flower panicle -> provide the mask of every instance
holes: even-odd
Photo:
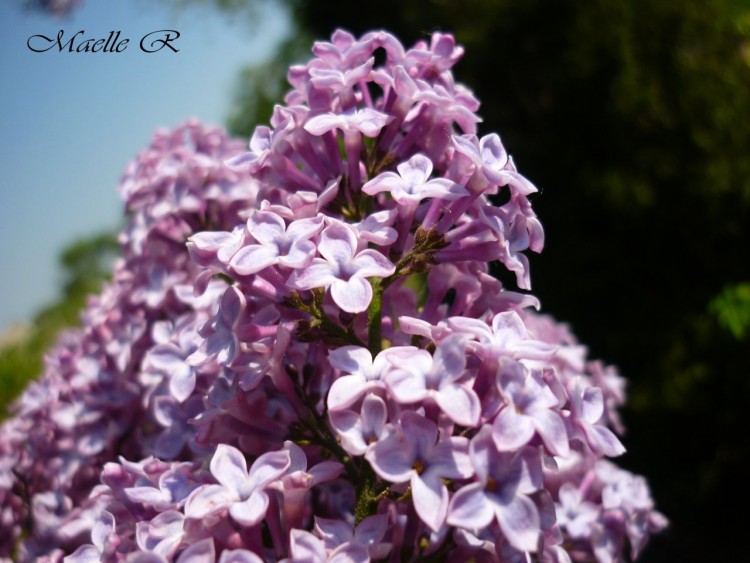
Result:
[[[655,510],[646,481],[607,460],[624,453],[617,409],[625,402],[623,380],[613,369],[591,361],[564,326],[537,312],[526,251],[541,252],[545,233],[530,204],[537,188],[519,173],[497,134],[477,136],[479,102],[450,72],[464,52],[450,34],[436,33],[407,50],[389,32],[375,31],[358,38],[339,29],[328,40],[313,44],[313,60],[289,69],[290,90],[267,125],[259,126],[246,146],[192,120],[173,131],[160,131],[128,167],[119,186],[129,217],[113,279],[83,312],[83,328],[66,336],[48,357],[45,373],[15,404],[15,415],[0,428],[0,516],[13,523],[0,536],[0,555],[24,560],[241,561],[484,559],[500,561],[533,556],[544,561],[613,560],[626,548],[634,559],[667,520]],[[499,263],[514,274],[518,292],[489,275],[489,263]]]

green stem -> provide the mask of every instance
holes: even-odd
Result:
[[[332,320],[325,312],[322,307],[323,291],[312,290],[313,298],[311,303],[304,302],[296,291],[292,292],[287,300],[287,305],[291,306],[301,311],[310,315],[314,320],[312,326],[320,327],[332,337],[351,344],[364,347],[366,344],[359,339],[352,328],[344,328]]]
[[[373,297],[368,309],[368,348],[374,358],[382,349],[382,286],[380,278],[372,278],[371,283],[373,290]]]
[[[376,475],[368,463],[364,463],[357,489],[357,500],[354,510],[355,526],[367,517],[376,513],[378,505],[379,495],[375,492]]]
[[[383,291],[399,278],[414,273],[422,273],[428,271],[430,267],[434,262],[434,253],[442,248],[446,246],[444,238],[433,228],[429,230],[425,230],[419,227],[415,234],[415,243],[413,248],[408,252],[399,258],[395,265],[396,267],[394,274],[382,280],[381,287]]]

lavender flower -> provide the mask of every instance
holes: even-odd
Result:
[[[346,374],[340,377],[333,382],[328,393],[327,407],[332,411],[350,406],[370,390],[385,387],[384,378],[394,364],[405,363],[413,359],[417,349],[413,347],[393,347],[381,352],[373,359],[370,352],[366,348],[354,346],[344,346],[333,350],[329,354],[329,361],[331,366]]]
[[[559,405],[559,401],[549,387],[541,378],[537,371],[527,375],[521,363],[508,363],[501,369],[498,379],[499,388],[506,401],[494,421],[492,431],[494,442],[499,451],[512,451],[528,443],[536,431],[540,435],[546,447],[555,455],[567,456],[569,452],[569,445],[563,418],[556,409]]]
[[[394,273],[396,267],[378,251],[367,249],[357,252],[356,230],[345,224],[336,222],[324,229],[317,247],[322,258],[315,258],[310,266],[303,270],[295,271],[288,282],[289,286],[296,289],[305,290],[330,287],[332,298],[341,309],[350,313],[359,313],[366,310],[372,299],[373,293],[371,284],[365,278],[372,277],[386,277]]]
[[[399,422],[399,431],[381,440],[370,449],[365,456],[381,478],[396,483],[409,482],[417,515],[433,530],[439,530],[446,516],[448,505],[448,491],[441,479],[461,479],[470,477],[473,472],[469,463],[468,452],[468,439],[460,437],[452,437],[438,441],[438,428],[433,422],[408,410],[402,416]]]
[[[271,483],[282,476],[291,463],[289,456],[286,452],[269,452],[258,458],[248,471],[244,455],[234,447],[221,444],[217,449],[211,461],[211,474],[219,481],[219,485],[206,485],[194,491],[187,500],[185,507],[185,515],[190,518],[201,518],[227,507],[232,518],[241,524],[249,526],[257,524],[265,515],[269,502],[268,497],[264,490]]]
[[[342,447],[349,453],[353,455],[363,455],[371,445],[377,443],[384,438],[387,431],[386,423],[388,416],[386,403],[375,394],[368,394],[362,402],[360,414],[349,410],[336,410],[329,413],[330,421],[332,428],[336,433],[341,442]]]
[[[413,355],[409,362],[403,362],[404,368],[391,371],[386,380],[390,391],[394,399],[401,403],[409,404],[432,399],[451,420],[465,426],[476,426],[480,415],[480,400],[468,383],[460,381],[465,374],[466,357],[464,349],[465,341],[461,335],[451,335],[440,343],[433,357],[425,351],[419,351]]]
[[[443,178],[429,179],[433,169],[433,164],[425,155],[415,154],[406,162],[398,165],[397,169],[398,173],[385,172],[365,184],[362,189],[366,193],[372,195],[385,191],[389,192],[395,201],[401,205],[409,206],[418,204],[423,198],[434,197],[449,200],[454,200],[469,194],[464,187]]]
[[[265,268],[277,264],[291,268],[304,268],[312,261],[316,246],[310,240],[322,230],[323,226],[322,216],[311,219],[301,219],[292,223],[287,228],[279,216],[269,212],[255,212],[248,221],[248,233],[259,243],[245,246],[234,254],[229,264],[232,269],[242,275],[246,275],[256,273]]]
[[[511,455],[503,455],[496,451],[490,435],[489,428],[485,426],[472,440],[470,448],[471,461],[479,481],[459,490],[452,499],[447,523],[472,530],[480,530],[496,520],[508,542],[517,549],[523,551],[536,551],[541,529],[539,511],[529,495],[540,489],[542,484],[541,461],[538,454],[530,450],[522,449]]]

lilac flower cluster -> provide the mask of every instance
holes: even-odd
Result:
[[[498,261],[514,273],[519,289],[531,289],[526,250],[541,251],[545,235],[528,199],[537,189],[518,172],[497,135],[476,136],[478,101],[449,71],[463,53],[450,35],[438,33],[408,50],[384,31],[357,38],[338,30],[328,42],[315,43],[311,62],[290,68],[286,105],[275,108],[270,127],[258,126],[245,153],[220,133],[191,123],[172,133],[160,133],[127,171],[120,188],[132,218],[121,238],[125,257],[115,268],[114,281],[85,310],[83,330],[68,336],[50,356],[44,377],[26,391],[0,433],[0,553],[24,560],[77,561],[368,561],[372,560],[615,561],[625,549],[634,558],[666,521],[654,508],[646,482],[606,460],[624,453],[617,409],[624,401],[624,382],[613,369],[591,360],[565,327],[536,312],[540,303],[530,294],[507,290],[489,274],[489,262]]]

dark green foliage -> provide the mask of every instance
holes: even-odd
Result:
[[[728,330],[739,340],[743,340],[746,336],[750,335],[750,283],[739,283],[741,284],[732,285],[725,287],[721,294],[716,297],[710,304],[710,308],[722,326]]]

